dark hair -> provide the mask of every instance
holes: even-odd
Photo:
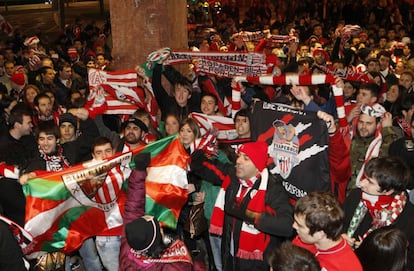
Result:
[[[27,105],[27,104],[21,102],[14,106],[10,113],[8,121],[9,129],[13,128],[16,122],[22,124],[23,122],[23,116],[27,116],[32,117],[32,112],[28,106]]]
[[[297,201],[295,205],[294,215],[304,215],[306,224],[309,229],[309,234],[313,235],[316,232],[323,231],[330,240],[338,240],[341,235],[343,225],[344,213],[339,202],[335,197],[335,196],[328,192],[311,192]]]
[[[12,102],[17,101],[15,98],[9,96],[5,96],[0,99],[0,115],[5,113],[5,111],[4,110],[10,106]]]
[[[39,74],[44,75],[46,74],[48,70],[53,70],[53,71],[55,70],[51,67],[47,66],[42,66],[44,67],[41,67],[38,71]]]
[[[401,230],[391,226],[385,226],[372,231],[364,240],[356,251],[356,254],[360,261],[364,271],[405,271],[407,263],[407,249],[408,241],[406,235]]]
[[[59,61],[56,68],[57,71],[63,71],[64,68],[72,68],[72,65],[69,63],[65,61]]]
[[[86,100],[82,95],[82,94],[80,91],[76,90],[72,90],[68,95],[66,99],[66,107],[67,109],[76,108],[81,108],[85,106]],[[78,94],[81,96],[77,98],[72,102],[72,95],[74,94]]]
[[[274,271],[317,271],[321,270],[320,264],[314,254],[304,248],[293,245],[290,241],[286,241],[279,247],[269,252],[268,259],[268,263]]]
[[[93,152],[95,147],[104,145],[109,144],[110,144],[111,147],[114,148],[111,140],[108,138],[104,136],[97,136],[93,141],[91,147],[91,151]]]
[[[379,186],[383,192],[388,191],[392,189],[396,192],[401,192],[405,190],[409,181],[411,177],[411,173],[410,170],[403,160],[398,157],[388,156],[390,157],[379,157],[373,158],[367,162],[364,173],[367,177],[371,178],[375,178]]]
[[[214,99],[215,105],[218,105],[218,100],[217,96],[213,95],[215,94],[209,93],[205,93],[201,96],[201,100],[205,97],[212,97]]]
[[[51,99],[49,95],[46,94],[49,93],[53,96],[54,99],[53,100],[52,109],[56,111],[58,111],[59,105],[56,95],[55,91],[54,91],[50,89],[46,89],[46,90],[42,92],[47,95],[51,100],[52,103],[52,97]]]
[[[249,119],[249,123],[251,124],[251,114],[249,110],[247,109],[240,109],[235,115],[233,119],[235,123],[237,117],[239,116],[246,117]]]
[[[380,59],[381,56],[387,57],[387,58],[391,59],[391,53],[385,50],[381,50],[377,55],[377,59]]]
[[[53,121],[40,121],[37,126],[35,130],[36,140],[40,139],[39,138],[40,133],[44,133],[47,135],[52,135],[56,137],[56,139],[58,139],[60,138],[60,134],[59,127],[56,125],[55,125]]]
[[[379,96],[380,90],[379,86],[375,83],[371,83],[371,82],[369,83],[365,83],[361,84],[359,90],[364,89],[370,91],[371,95],[378,98]]]
[[[39,100],[43,98],[46,98],[50,100],[51,102],[51,99],[47,94],[43,92],[44,93],[41,93],[37,95],[36,96],[34,100],[34,105],[39,106]]]
[[[6,110],[7,109],[11,106],[13,102],[16,102],[15,106],[17,104],[17,100],[7,95],[0,99],[0,127],[8,128],[9,123],[10,111]],[[1,133],[5,132],[6,131],[1,131]]]
[[[365,61],[367,66],[370,62],[374,62],[378,64],[379,62],[379,60],[377,58],[371,57],[369,58]]]

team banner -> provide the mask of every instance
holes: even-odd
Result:
[[[140,104],[142,103],[136,90],[137,84],[137,72],[134,70],[126,70],[113,72],[109,72],[96,69],[90,69],[88,75],[89,88],[90,92],[88,99],[87,106],[93,109],[104,108],[104,114],[133,114],[138,108],[137,103]]]
[[[204,73],[210,75],[214,75],[223,77],[232,78],[236,76],[259,76],[267,74],[267,69],[266,65],[262,65],[252,66],[236,64],[229,63],[218,61],[206,59],[200,59],[195,63],[195,68],[196,72],[200,73]]]
[[[35,257],[39,256],[38,252],[46,252],[61,251],[65,253],[69,253],[79,248],[85,239],[111,229],[122,227],[122,213],[126,197],[121,188],[124,180],[121,168],[127,167],[132,157],[132,152],[117,155],[109,160],[99,161],[80,164],[58,172],[46,172],[38,174],[36,178],[29,180],[27,185],[23,186],[23,190],[26,196],[26,218],[25,229],[32,234],[33,240],[30,246],[26,247],[24,253]]]
[[[258,41],[261,40],[265,39],[268,41],[276,43],[287,43],[291,41],[299,42],[298,38],[295,36],[296,32],[295,29],[291,29],[289,35],[274,35],[270,34],[270,30],[266,28],[266,30],[251,32],[247,31],[243,31],[233,34],[231,38],[233,39],[236,37],[241,37],[244,42]]]
[[[321,65],[313,65],[322,71],[326,74],[329,74],[333,76],[338,76],[345,80],[352,81],[362,82],[364,83],[371,82],[375,82],[374,80],[369,78],[367,73],[358,71],[358,69],[351,67],[347,67],[343,69],[339,69],[331,67],[329,67]]]
[[[253,107],[251,124],[252,138],[254,140],[267,142],[269,146],[269,155],[273,160],[273,164],[270,169],[270,172],[281,176],[283,180],[283,186],[293,199],[297,199],[302,197],[308,193],[314,191],[330,191],[329,163],[328,150],[328,136],[326,124],[316,116],[316,112],[310,112],[297,110],[292,107],[282,104],[258,102]]]
[[[202,52],[180,51],[174,51],[170,53],[170,57],[163,62],[167,65],[171,65],[181,63],[187,63],[195,59],[206,59],[231,63],[241,64],[249,66],[261,65],[265,64],[265,54],[250,52],[252,53],[228,52],[224,53],[216,52]]]
[[[193,112],[188,116],[195,120],[199,124],[200,130],[203,135],[210,131],[214,131],[217,135],[217,140],[222,141],[232,140],[236,139],[238,135],[235,128],[234,122],[232,118],[221,116],[211,116],[200,113]]]

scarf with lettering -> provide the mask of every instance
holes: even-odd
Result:
[[[151,266],[156,265],[160,263],[169,264],[167,263],[182,262],[186,262],[192,264],[192,260],[191,255],[188,249],[185,245],[182,240],[175,240],[171,245],[162,252],[159,258],[155,258],[149,257],[144,254],[138,252],[131,248],[128,254],[128,258],[135,262],[139,266],[143,268],[142,270],[148,270]]]
[[[46,170],[49,171],[60,171],[69,167],[70,165],[66,158],[65,158],[63,154],[63,150],[62,146],[58,144],[56,147],[57,151],[53,154],[48,154],[44,153],[39,147],[40,156],[45,160],[46,164]]]
[[[263,260],[263,254],[270,241],[270,237],[264,233],[255,228],[254,225],[250,225],[245,222],[242,222],[241,230],[239,238],[239,244],[238,249],[235,253],[236,257],[244,259],[259,260]],[[247,191],[244,192],[244,198],[249,197],[251,198],[247,205],[247,209],[254,212],[261,213],[265,212],[265,198],[268,181],[268,170],[265,168],[261,173],[261,178],[257,179],[254,183],[239,180],[239,183],[236,189],[238,190],[236,197],[242,193],[247,187]],[[222,236],[223,232],[224,220],[225,213],[224,208],[226,193],[227,190],[231,184],[230,176],[224,180],[224,181],[217,197],[210,223],[210,233],[217,235]]]
[[[362,237],[362,240],[366,238],[366,236],[374,230],[381,227],[390,225],[394,223],[403,210],[406,204],[407,200],[407,196],[404,191],[391,197],[387,196],[375,196],[369,195],[363,192],[362,191],[361,200],[358,205],[351,220],[347,233],[348,237],[352,237],[368,211],[373,219],[371,227],[367,231]]]

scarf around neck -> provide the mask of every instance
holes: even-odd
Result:
[[[44,153],[39,147],[39,150],[41,158],[45,160],[46,164],[46,170],[49,171],[59,171],[68,168],[70,165],[66,158],[65,158],[63,154],[63,150],[62,146],[58,144],[56,147],[57,151],[51,154],[48,154]]]
[[[404,191],[400,193],[390,197],[386,196],[376,196],[368,195],[362,191],[361,199],[355,210],[354,214],[351,220],[347,233],[348,237],[352,237],[362,221],[368,211],[372,217],[372,222],[371,227],[366,231],[362,237],[362,241],[370,233],[374,230],[381,227],[388,226],[394,223],[403,210],[406,204],[407,200],[407,196]]]

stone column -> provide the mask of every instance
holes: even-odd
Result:
[[[137,65],[144,63],[148,54],[160,48],[169,47],[172,49],[188,49],[187,32],[187,13],[186,0],[112,0],[110,3],[110,11],[112,30],[113,47],[112,52],[114,60],[114,66],[116,70],[133,68]]]

